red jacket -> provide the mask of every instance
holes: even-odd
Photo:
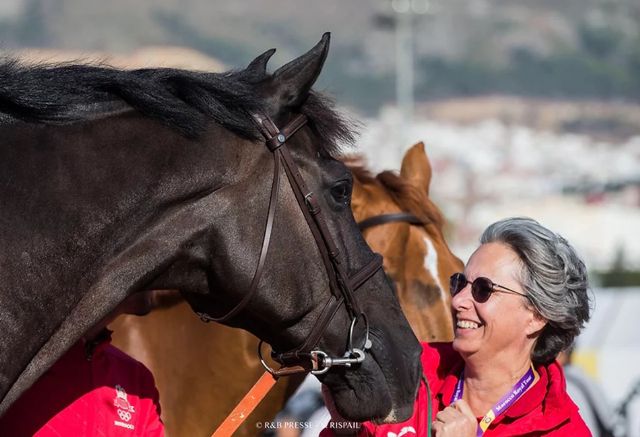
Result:
[[[501,436],[568,436],[575,437],[592,436],[578,412],[578,408],[568,396],[563,372],[559,363],[555,362],[547,366],[536,366],[540,379],[513,404],[506,412],[495,419],[485,433],[484,437]],[[415,404],[413,416],[404,423],[377,426],[369,422],[363,424],[358,436],[399,437],[426,436],[428,422],[435,420],[435,415],[448,406],[464,363],[462,359],[451,347],[450,343],[431,344],[423,343],[422,365],[431,390],[432,400],[432,417],[427,419],[427,392],[425,384],[421,384]],[[326,437],[333,435],[327,428],[321,435]]]
[[[0,434],[15,437],[108,436],[143,436],[164,437],[164,427],[160,420],[159,396],[152,375],[145,366],[111,345],[108,336],[94,348],[91,359],[86,358],[84,342],[78,342],[29,389],[17,400],[0,420]]]

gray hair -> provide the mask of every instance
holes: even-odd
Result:
[[[481,244],[496,242],[506,244],[517,254],[522,264],[521,275],[518,279],[529,297],[527,305],[533,305],[536,312],[548,322],[537,339],[532,354],[532,361],[536,364],[546,364],[554,360],[559,352],[572,345],[574,340],[590,316],[590,302],[588,292],[588,279],[586,267],[573,248],[563,237],[547,229],[534,220],[527,218],[508,218],[490,225],[481,236]]]

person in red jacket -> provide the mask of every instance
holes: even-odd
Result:
[[[106,319],[88,333],[74,345],[21,396],[0,419],[0,435],[15,437],[35,436],[39,437],[84,436],[116,437],[123,436],[133,437],[138,436],[164,437],[164,427],[160,419],[159,395],[152,375],[146,367],[110,344],[111,332],[104,327],[111,318],[120,313],[140,314],[146,312],[149,295],[137,294],[123,303]]]
[[[327,399],[333,419],[323,432],[322,436],[345,435],[404,437],[434,435],[438,437],[517,436],[591,436],[590,432],[568,394],[562,368],[555,359],[559,352],[571,345],[590,315],[586,267],[566,240],[533,220],[524,218],[513,218],[494,223],[482,234],[480,246],[471,257],[463,272],[452,275],[450,282],[455,335],[453,343],[423,344],[422,364],[426,382],[420,384],[412,418],[402,423],[377,425],[373,423],[351,424],[342,420]]]

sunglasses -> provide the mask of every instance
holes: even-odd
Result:
[[[501,292],[517,294],[529,298],[529,296],[525,294],[494,283],[489,279],[485,277],[478,277],[473,282],[469,281],[463,273],[455,273],[450,278],[450,291],[452,296],[454,296],[464,289],[467,284],[471,284],[471,293],[474,300],[479,303],[483,303],[487,301],[493,292]]]

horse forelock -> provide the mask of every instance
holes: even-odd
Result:
[[[364,159],[358,155],[350,155],[342,158],[343,162],[348,166],[352,173],[354,178],[359,182],[363,184],[376,184],[376,177],[366,167],[364,163]]]
[[[405,180],[396,173],[392,171],[384,171],[374,178],[386,189],[402,210],[413,214],[428,224],[432,223],[441,230],[444,226],[445,222],[444,217],[439,209],[431,200],[426,193]]]
[[[309,120],[309,126],[321,140],[323,149],[330,155],[337,158],[341,152],[343,147],[353,145],[355,141],[355,133],[360,126],[353,120],[346,117],[335,109],[335,102],[327,96],[316,92],[311,92],[302,107],[300,112],[307,116]]]
[[[26,65],[12,59],[0,60],[0,112],[10,117],[24,121],[51,124],[65,124],[95,119],[98,115],[110,116],[118,102],[156,120],[190,138],[194,138],[203,133],[210,119],[246,139],[257,140],[262,137],[249,114],[266,111],[266,104],[255,88],[255,84],[241,70],[222,73],[209,73],[167,68],[152,68],[132,70],[117,69],[101,64],[96,65],[63,63]],[[353,124],[336,111],[332,101],[319,93],[311,92],[299,111],[309,117],[309,125],[319,138],[318,146],[334,157],[341,145],[354,143]]]

